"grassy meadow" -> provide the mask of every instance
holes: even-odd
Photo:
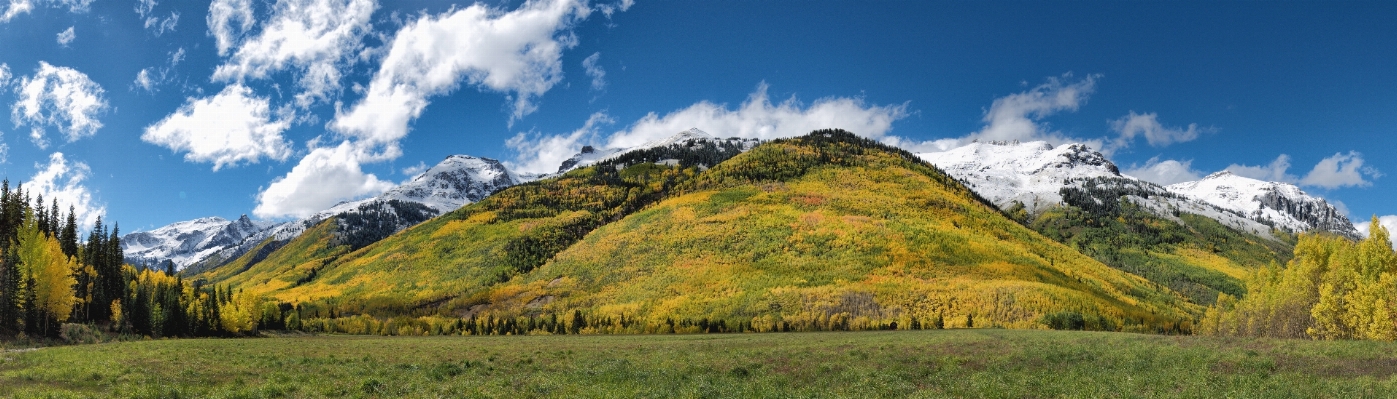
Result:
[[[1397,343],[1250,339],[1031,330],[968,329],[964,330],[745,334],[455,337],[287,336],[251,339],[188,339],[141,341],[45,348],[0,353],[0,397],[226,397],[230,398],[297,397],[1026,397],[1392,397],[1397,388]]]

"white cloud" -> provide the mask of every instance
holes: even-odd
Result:
[[[92,192],[82,183],[92,172],[85,163],[67,160],[62,152],[51,153],[48,164],[35,163],[35,167],[40,170],[23,186],[26,192],[44,196],[45,203],[57,198],[60,206],[69,205],[74,208],[76,218],[82,226],[91,226],[95,224],[97,217],[105,213],[105,206],[97,203],[93,198]]]
[[[9,67],[6,63],[0,63],[0,89],[3,89],[7,87],[12,77],[12,74]]]
[[[691,128],[697,128],[716,136],[767,139],[805,135],[816,129],[840,128],[871,139],[883,139],[892,128],[893,122],[907,116],[906,104],[878,106],[866,104],[861,98],[839,97],[822,98],[807,106],[793,97],[778,104],[772,103],[767,94],[768,86],[763,82],[738,109],[731,110],[725,105],[704,101],[662,116],[650,113],[624,130],[610,135],[605,146],[612,148],[624,148],[636,146],[652,140],[662,139]]]
[[[258,79],[267,78],[269,74],[289,68],[296,68],[300,74],[296,80],[302,91],[295,96],[299,106],[306,107],[327,99],[340,88],[342,63],[353,60],[355,54],[363,47],[361,38],[371,30],[370,18],[377,5],[373,0],[283,0],[276,3],[268,20],[263,24],[259,33],[241,43],[225,64],[218,66],[213,75],[213,80],[239,82],[249,78]]]
[[[9,21],[20,14],[24,14],[33,11],[36,3],[41,4],[45,4],[50,7],[59,8],[66,6],[73,13],[86,13],[89,9],[89,5],[95,0],[8,0],[7,4],[3,7],[4,12],[0,14],[0,23],[5,23]]]
[[[103,89],[85,74],[69,67],[56,67],[41,61],[40,67],[33,76],[21,78],[18,90],[19,98],[11,108],[11,117],[16,126],[28,125],[31,129],[31,138],[42,148],[48,145],[44,126],[56,126],[70,142],[94,135],[103,125],[96,117],[108,108]]]
[[[189,98],[179,110],[147,128],[141,137],[143,141],[163,146],[177,152],[186,152],[185,159],[192,162],[212,162],[214,172],[225,166],[235,166],[246,163],[255,163],[263,157],[280,160],[284,160],[291,155],[292,150],[282,134],[290,125],[290,121],[273,117],[267,97],[256,97],[247,86],[235,84],[227,87],[216,96],[200,99]]]
[[[181,47],[174,52],[170,53],[170,63],[171,67],[177,66],[180,63],[185,59],[186,53],[185,48]]]
[[[143,69],[139,72],[132,85],[133,89],[139,88],[151,93],[158,91],[158,86],[174,79],[170,72],[185,58],[185,51],[182,47],[170,53],[170,63],[168,67],[157,68],[155,67],[148,67]]]
[[[209,13],[205,20],[209,29],[208,35],[214,36],[219,55],[227,55],[229,50],[252,28],[256,21],[253,15],[252,0],[213,0],[209,7]]]
[[[1089,75],[1084,79],[1071,83],[1065,82],[1072,77],[1069,73],[1061,77],[1049,78],[1048,82],[1035,87],[1031,90],[995,99],[983,118],[987,125],[979,131],[971,135],[972,139],[1005,141],[1014,140],[1026,141],[1039,139],[1056,134],[1039,123],[1042,119],[1061,111],[1076,111],[1094,91],[1096,80],[1100,75]]]
[[[33,3],[29,0],[9,0],[4,13],[0,15],[0,23],[4,23],[9,21],[20,14],[31,12],[33,8]]]
[[[1331,189],[1354,186],[1361,187],[1372,185],[1368,179],[1381,177],[1382,173],[1371,167],[1366,167],[1361,154],[1352,150],[1348,153],[1338,153],[1322,160],[1313,167],[1311,171],[1302,178],[1286,173],[1291,164],[1289,156],[1283,153],[1268,165],[1254,166],[1235,164],[1228,166],[1225,170],[1241,176],[1268,181],[1282,182]]]
[[[134,9],[137,14],[143,18],[148,17],[152,12],[155,6],[158,4],[156,0],[137,0]]]
[[[1378,224],[1388,231],[1389,235],[1389,240],[1392,240],[1391,236],[1397,227],[1397,215],[1385,215],[1376,217],[1378,220]],[[1356,223],[1354,225],[1358,232],[1365,237],[1369,236],[1372,229],[1372,221],[1371,219]],[[1397,249],[1397,243],[1393,243],[1394,249]]]
[[[428,98],[454,90],[462,80],[479,88],[507,94],[513,105],[512,122],[534,111],[536,99],[554,86],[562,78],[561,55],[563,50],[575,46],[578,39],[570,32],[574,23],[587,17],[590,11],[581,0],[540,0],[523,3],[518,10],[507,12],[477,3],[468,7],[433,16],[424,16],[408,24],[397,32],[363,99],[347,111],[340,110],[329,126],[337,132],[386,147],[384,153],[391,156],[399,151],[396,142],[407,134],[409,123],[420,115],[429,103]]]
[[[1300,184],[1330,189],[1353,186],[1364,187],[1372,184],[1364,177],[1375,178],[1382,176],[1376,169],[1363,166],[1364,160],[1361,154],[1351,150],[1348,154],[1338,153],[1322,160],[1300,181]]]
[[[587,75],[592,78],[591,83],[591,89],[598,91],[604,90],[606,85],[605,74],[605,70],[597,64],[601,53],[597,52],[588,57],[583,60],[582,65],[584,68]]]
[[[169,17],[162,18],[153,15],[153,10],[158,3],[154,0],[137,0],[135,7],[135,11],[144,21],[144,28],[151,30],[157,37],[168,31],[173,31],[177,25],[180,17],[179,12],[171,12]]]
[[[1191,160],[1182,161],[1172,160],[1160,160],[1157,156],[1147,161],[1145,165],[1137,167],[1133,165],[1129,169],[1122,171],[1123,174],[1135,177],[1139,179],[1162,185],[1167,185],[1200,179],[1202,175],[1201,171],[1194,170],[1191,166]]]
[[[620,0],[616,2],[608,4],[599,4],[596,6],[597,10],[601,12],[609,19],[617,12],[624,12],[634,5],[635,0]]]
[[[1111,144],[1116,148],[1125,148],[1138,136],[1144,136],[1150,145],[1156,147],[1167,146],[1171,144],[1192,141],[1200,135],[1200,128],[1195,124],[1189,124],[1187,128],[1165,127],[1158,121],[1157,113],[1138,114],[1131,110],[1128,115],[1110,122],[1111,128],[1121,136]]]
[[[805,135],[816,129],[839,128],[873,139],[889,139],[893,122],[907,115],[906,105],[869,105],[859,98],[835,97],[822,98],[807,106],[793,97],[778,104],[772,103],[767,93],[768,87],[764,82],[737,109],[730,109],[724,104],[716,104],[704,101],[662,116],[652,112],[624,129],[613,133],[600,142],[603,148],[630,148],[647,142],[666,138],[688,129],[697,128],[715,136],[767,139]],[[518,134],[506,144],[519,155],[509,166],[523,173],[555,172],[560,163],[578,152],[581,146],[594,138],[601,125],[612,123],[612,119],[601,113],[592,115],[583,127],[569,134],[545,136]]]
[[[174,31],[179,21],[180,15],[178,12],[171,12],[169,16],[165,18],[151,17],[146,18],[144,24],[145,28],[152,30],[156,37],[163,35],[166,32],[170,32]]]
[[[148,92],[154,92],[159,79],[154,77],[154,68],[148,68],[141,69],[138,74],[133,83],[134,86],[145,90]]]
[[[358,161],[365,156],[350,142],[346,141],[335,147],[314,148],[285,176],[275,180],[257,196],[258,204],[252,213],[262,218],[305,217],[330,207],[339,202],[378,194],[392,187],[392,183],[363,172]]]
[[[1255,179],[1275,182],[1294,183],[1298,182],[1297,176],[1286,173],[1290,165],[1290,158],[1287,154],[1282,154],[1269,164],[1262,166],[1254,166],[1235,164],[1228,166],[1225,170],[1234,174]]]
[[[429,169],[429,166],[424,163],[426,162],[419,161],[419,163],[415,165],[402,169],[401,173],[406,176],[410,179],[413,178]]]
[[[607,114],[599,112],[592,114],[582,127],[566,135],[528,135],[520,132],[506,142],[507,147],[519,154],[515,160],[504,162],[509,169],[517,172],[531,174],[556,172],[562,162],[577,154],[585,143],[596,136],[600,127],[615,122]]]
[[[1072,74],[1068,73],[1058,77],[1050,77],[1046,82],[1026,91],[1009,95],[995,99],[983,117],[984,127],[980,130],[960,138],[950,138],[918,142],[898,137],[892,137],[882,140],[886,144],[898,146],[913,152],[935,152],[944,151],[978,141],[1046,141],[1053,144],[1082,143],[1108,154],[1112,151],[1103,140],[1072,138],[1053,130],[1041,120],[1062,111],[1076,111],[1094,93],[1096,81],[1100,76],[1095,73],[1072,83]]]
[[[71,26],[69,28],[57,34],[56,40],[61,46],[66,47],[76,38],[75,27]]]

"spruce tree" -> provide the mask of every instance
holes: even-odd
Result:
[[[60,240],[64,253],[69,256],[78,256],[77,225],[75,215],[75,208],[71,205],[60,235]]]

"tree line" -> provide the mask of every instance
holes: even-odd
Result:
[[[93,331],[150,336],[192,336],[240,334],[256,329],[256,310],[260,303],[255,297],[236,294],[225,289],[186,282],[174,275],[172,268],[160,271],[125,264],[118,225],[110,228],[98,217],[84,241],[79,241],[75,210],[71,205],[66,215],[61,212],[56,199],[45,200],[40,193],[32,196],[19,185],[11,189],[8,179],[0,183],[0,338],[57,338],[72,331]]]

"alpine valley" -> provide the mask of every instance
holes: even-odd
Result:
[[[302,330],[396,334],[400,329],[494,334],[517,333],[757,331],[938,328],[949,327],[1059,328],[1187,333],[1220,296],[1244,297],[1247,275],[1290,259],[1299,233],[1317,232],[1352,239],[1361,237],[1349,220],[1333,206],[1289,184],[1259,181],[1223,172],[1196,181],[1162,186],[1127,176],[1101,154],[1082,144],[981,142],[943,152],[914,154],[839,130],[821,130],[796,138],[767,141],[717,138],[696,129],[633,148],[602,150],[587,147],[548,176],[520,176],[493,159],[451,156],[410,181],[373,198],[343,203],[303,219],[278,224],[204,217],[122,237],[128,263],[156,267],[168,263],[187,279],[261,297],[277,306],[269,319]]]

